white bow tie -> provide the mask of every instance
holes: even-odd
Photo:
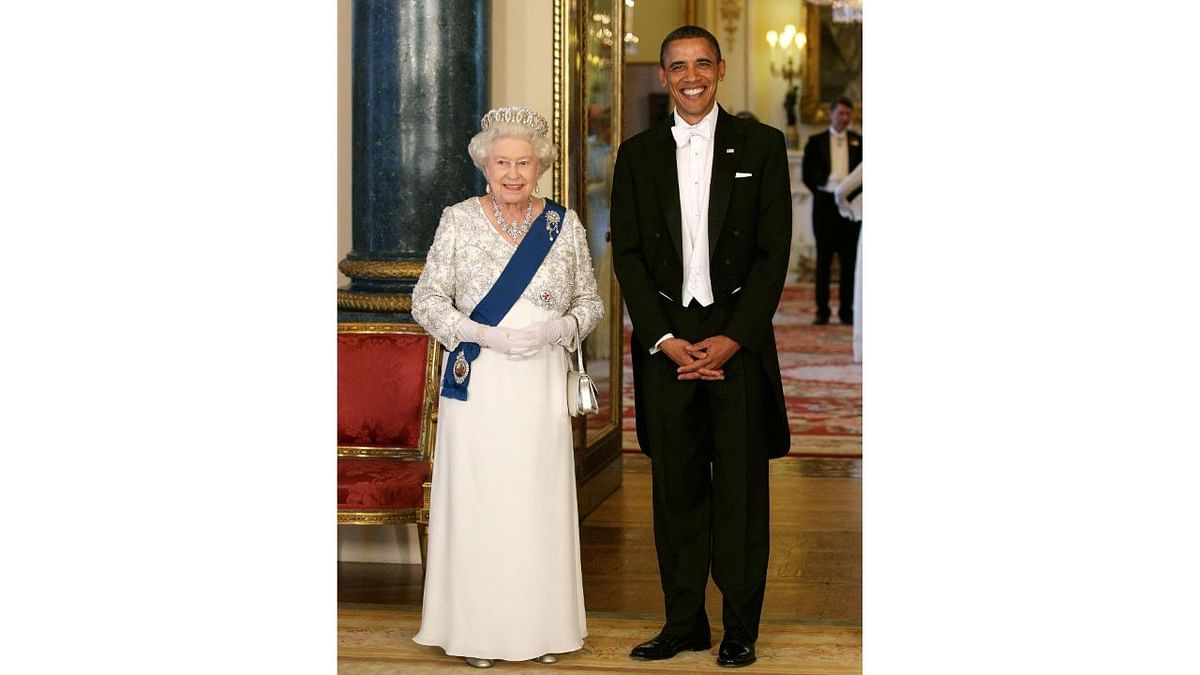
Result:
[[[671,131],[676,143],[677,147],[682,147],[688,144],[692,137],[698,137],[706,141],[710,140],[707,128],[697,126],[693,127],[676,125],[671,127]]]

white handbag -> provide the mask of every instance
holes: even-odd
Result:
[[[598,391],[592,379],[585,369],[583,358],[583,344],[581,340],[576,354],[577,369],[573,369],[568,366],[567,377],[567,408],[570,416],[588,415],[598,413]]]

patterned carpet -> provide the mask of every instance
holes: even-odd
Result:
[[[786,287],[774,323],[792,440],[790,454],[797,456],[862,457],[862,366],[852,361],[852,328],[835,322],[825,326],[811,326],[814,308],[812,283],[802,283]],[[626,452],[640,452],[636,436],[633,408],[632,368],[629,353],[630,324],[626,315],[625,328],[623,418],[623,447]],[[832,289],[833,307],[837,307],[837,287]]]

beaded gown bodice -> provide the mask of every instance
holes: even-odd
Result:
[[[516,249],[489,222],[477,197],[472,197],[444,209],[421,276],[413,292],[412,314],[416,320],[449,351],[458,346],[455,329],[460,321],[469,315],[494,284]],[[571,313],[578,321],[580,338],[588,335],[604,315],[603,303],[598,295],[584,228],[577,214],[568,209],[559,235],[521,297],[533,304],[561,316]],[[526,236],[549,236],[545,229],[536,220]]]

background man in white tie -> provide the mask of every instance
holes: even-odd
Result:
[[[853,301],[857,246],[862,224],[841,216],[832,194],[838,185],[862,160],[862,136],[848,129],[853,111],[853,103],[843,96],[830,104],[830,129],[810,137],[805,146],[802,169],[802,180],[813,195],[812,220],[816,251],[815,287],[816,315],[813,323],[817,325],[828,324],[831,313],[829,302],[832,261],[835,253],[840,261],[838,318],[844,325],[854,322]]]
[[[649,660],[670,658],[683,651],[710,648],[711,631],[703,600],[710,571],[723,596],[723,636],[716,663],[727,667],[754,663],[769,553],[768,459],[788,453],[790,440],[772,323],[785,280],[791,236],[791,201],[784,135],[778,129],[730,115],[716,104],[717,87],[726,70],[716,38],[702,28],[684,25],[665,37],[660,52],[659,78],[672,97],[676,110],[666,125],[652,128],[623,142],[616,159],[610,219],[614,267],[633,324],[632,351],[637,432],[641,448],[651,458],[655,540],[666,610],[666,623],[658,636],[633,648],[631,658]]]

